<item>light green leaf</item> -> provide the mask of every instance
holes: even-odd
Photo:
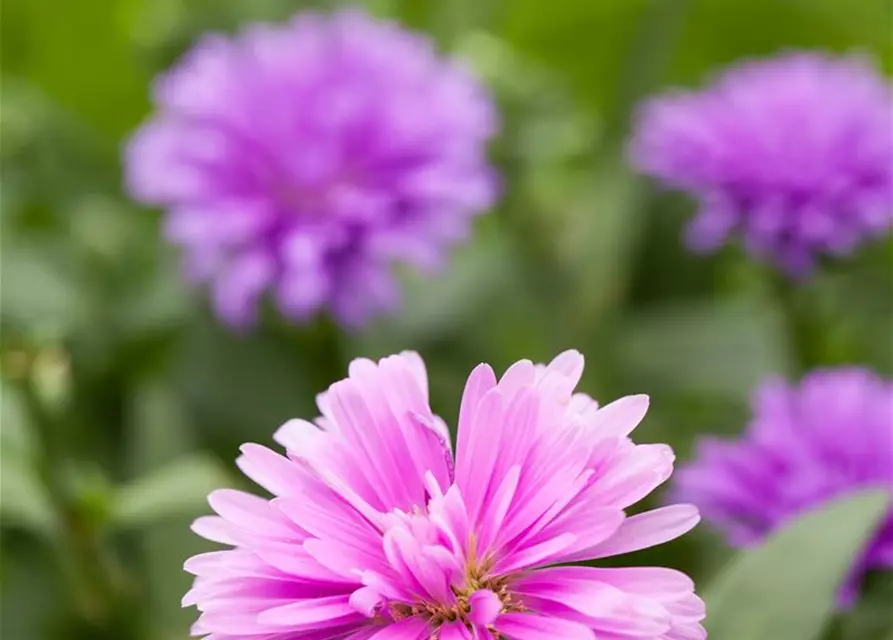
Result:
[[[4,277],[3,285],[0,291],[0,304],[3,319],[27,330],[29,334],[55,337],[67,334],[81,319],[85,310],[79,295],[78,283],[69,270],[59,262],[59,247],[54,245],[40,245],[17,240],[15,247],[5,238],[1,249]]]
[[[163,381],[152,380],[143,385],[135,395],[133,418],[130,441],[130,457],[134,475],[144,474],[174,462],[194,448],[188,423],[182,405],[171,387]]]
[[[231,451],[246,441],[269,442],[273,432],[280,424],[293,417],[315,415],[314,397],[317,393],[342,376],[347,366],[331,360],[338,358],[329,348],[326,333],[315,334],[257,331],[250,334],[240,334],[232,331],[213,318],[206,317],[201,320],[189,323],[183,337],[184,348],[180,355],[175,383],[181,394],[184,410],[197,434],[213,442],[223,450]],[[328,370],[332,370],[331,378],[321,380]]]
[[[115,138],[134,127],[146,107],[148,78],[136,61],[124,27],[120,22],[122,17],[137,0],[113,0],[105,2],[60,3],[49,0],[11,0],[8,4],[16,18],[17,38],[21,46],[21,53],[14,61],[12,71],[25,76],[50,97],[88,122],[98,130]],[[88,42],[83,39],[88,32],[90,37]]]
[[[119,489],[113,507],[111,519],[114,525],[128,527],[141,526],[179,516],[200,514],[205,508],[207,495],[214,490],[231,484],[230,477],[219,462],[202,454],[188,454],[175,461],[148,473]]]
[[[173,640],[187,637],[189,626],[196,618],[195,610],[181,608],[180,599],[189,588],[192,576],[181,569],[187,557],[210,550],[213,545],[189,530],[190,521],[197,515],[208,511],[204,496],[196,495],[192,509],[180,509],[180,513],[140,526],[136,534],[140,551],[139,565],[145,588],[145,604],[152,618],[153,640]],[[194,447],[190,425],[172,388],[162,380],[152,380],[139,389],[134,400],[134,419],[131,424],[130,453],[131,464],[139,473],[152,469],[164,469],[166,464],[174,465]],[[216,488],[212,478],[205,489]],[[188,481],[188,477],[182,477],[180,481]]]
[[[59,563],[53,547],[37,541],[28,541],[24,544],[13,542],[16,536],[3,535],[3,555],[0,564],[0,610],[4,611],[0,619],[0,637],[4,640],[54,640],[58,639],[75,640],[71,633],[53,633],[65,620],[69,602],[65,589],[67,585],[64,572],[59,570]],[[82,636],[77,636],[77,640],[84,640]]]
[[[631,259],[638,233],[642,226],[641,187],[639,180],[621,165],[615,162],[607,162],[596,172],[594,180],[577,196],[569,207],[562,233],[560,252],[568,272],[577,278],[576,310],[581,322],[591,328],[600,314],[618,303],[622,298],[632,271]]]
[[[706,593],[708,630],[711,637],[727,640],[765,640],[769,638],[783,638],[787,640],[815,640],[834,610],[836,593],[859,551],[870,537],[889,507],[889,491],[869,490],[833,502],[800,518],[773,536],[760,548],[740,554],[719,577]]]
[[[0,458],[0,519],[6,524],[18,525],[37,533],[51,535],[56,523],[50,500],[36,470],[31,465],[30,457],[16,455],[11,447],[4,446]]]
[[[784,326],[781,317],[775,309],[757,300],[739,299],[716,303],[669,307],[627,317],[618,342],[619,360],[631,375],[641,377],[645,383],[664,389],[690,393],[714,393],[745,399],[755,385],[768,376],[787,373],[790,369],[790,357],[784,339]]]
[[[564,3],[560,10],[538,0],[518,0],[510,4],[511,8],[503,11],[504,21],[501,31],[512,44],[524,53],[550,64],[585,102],[605,108],[614,96],[622,80],[623,65],[618,63],[618,52],[627,53],[637,32],[637,25],[650,3],[639,0],[604,0],[600,2],[584,2]],[[597,38],[586,36],[594,33],[600,34]]]
[[[0,389],[0,514],[4,523],[15,524],[40,533],[51,534],[54,526],[55,518],[50,500],[34,465],[33,445],[21,402],[14,388],[4,383]]]
[[[5,450],[12,448],[17,455],[30,452],[33,447],[31,434],[27,426],[24,408],[15,388],[5,382],[0,382],[0,449]]]

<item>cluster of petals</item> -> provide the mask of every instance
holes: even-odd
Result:
[[[687,191],[697,197],[701,209],[688,228],[688,243],[696,250],[713,251],[733,235],[742,236],[746,250],[756,258],[772,262],[793,277],[808,276],[820,255],[845,256],[866,240],[889,232],[893,224],[893,88],[869,59],[799,51],[736,65],[723,72],[712,84],[700,91],[676,91],[648,100],[640,109],[630,149],[634,166],[672,188]]]
[[[671,475],[674,456],[666,445],[635,445],[628,436],[648,410],[646,396],[630,396],[601,407],[587,395],[573,392],[584,368],[581,354],[569,350],[543,366],[520,360],[497,379],[489,365],[479,365],[470,375],[462,397],[455,456],[447,426],[428,406],[426,370],[418,355],[406,352],[374,362],[362,358],[351,363],[348,376],[317,398],[322,416],[313,422],[292,419],[274,435],[287,452],[285,457],[255,443],[244,446],[238,463],[243,472],[274,496],[270,499],[232,490],[215,491],[208,500],[218,515],[200,518],[193,527],[198,534],[229,547],[188,559],[185,567],[197,577],[183,604],[196,606],[202,612],[192,631],[211,640],[690,640],[704,639],[704,607],[688,577],[672,568],[572,566],[664,543],[690,530],[699,519],[695,507],[677,504],[629,516],[626,511]]]
[[[166,210],[165,231],[168,239],[183,250],[187,279],[210,288],[213,309],[227,323],[241,328],[254,322],[266,293],[285,317],[301,322],[326,309],[345,326],[357,326],[399,303],[399,288],[393,273],[394,262],[432,270],[446,261],[448,249],[466,236],[475,216],[491,208],[496,192],[494,173],[486,158],[486,144],[497,128],[491,96],[459,62],[440,57],[429,39],[354,10],[330,14],[303,13],[283,25],[253,25],[234,36],[208,35],[154,82],[156,112],[129,141],[125,161],[128,189],[137,201]]]

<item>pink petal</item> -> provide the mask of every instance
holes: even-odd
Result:
[[[430,630],[427,624],[416,616],[396,623],[388,625],[370,637],[369,640],[427,640],[430,636]]]
[[[526,613],[514,614],[501,615],[493,626],[501,634],[513,640],[555,640],[559,638],[563,640],[596,640],[594,633],[588,628],[580,624],[556,618],[542,616],[537,614]]]
[[[301,629],[321,628],[327,626],[333,626],[352,620],[360,621],[362,617],[350,603],[348,596],[332,596],[334,597],[306,599],[266,610],[258,615],[258,622],[262,624],[289,627],[294,630]]]
[[[700,518],[697,508],[692,505],[679,504],[660,508],[627,518],[615,534],[610,539],[593,549],[589,560],[623,554],[658,545],[674,539],[691,530],[698,522]]]
[[[649,405],[649,397],[645,395],[635,395],[621,398],[598,409],[591,424],[586,428],[593,429],[601,437],[624,437],[629,435],[643,419],[647,412]]]
[[[478,590],[469,598],[470,612],[468,618],[473,624],[485,626],[491,624],[497,619],[502,607],[502,603],[498,595],[489,590]]]

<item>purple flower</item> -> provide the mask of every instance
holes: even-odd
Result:
[[[343,324],[358,325],[375,313],[391,308],[399,297],[389,264],[398,260],[424,269],[438,266],[448,248],[466,235],[473,217],[493,205],[496,183],[486,158],[486,143],[496,129],[494,108],[487,92],[457,63],[440,59],[428,39],[352,10],[330,15],[304,14],[281,26],[253,26],[234,38],[209,35],[155,82],[154,99],[159,111],[132,138],[125,157],[129,190],[138,201],[167,209],[166,237],[184,249],[187,275],[192,282],[209,283],[216,312],[232,326],[252,324],[264,291],[271,293],[283,315],[302,321],[327,306]]]
[[[282,426],[274,438],[288,450],[285,458],[259,445],[244,445],[240,469],[275,496],[272,500],[228,490],[213,493],[209,500],[218,515],[199,519],[193,527],[200,535],[233,547],[196,556],[185,567],[198,577],[183,602],[203,612],[192,631],[211,640],[488,640],[703,639],[704,607],[688,577],[670,569],[653,567],[621,568],[570,566],[566,563],[604,558],[660,544],[687,532],[699,520],[695,508],[680,504],[629,516],[624,512],[672,474],[673,454],[665,445],[636,445],[627,437],[645,415],[648,403],[644,396],[627,397],[601,408],[589,396],[573,392],[583,370],[583,356],[571,350],[544,366],[520,360],[498,382],[491,368],[482,364],[471,373],[460,405],[456,457],[452,453],[447,426],[428,407],[426,369],[418,354],[405,353],[378,361],[356,360],[350,366],[350,377],[331,386],[318,403],[323,416],[313,423],[295,419]]]
[[[812,372],[795,388],[778,379],[767,383],[760,390],[755,400],[755,416],[744,435],[734,443],[705,438],[699,445],[696,460],[677,474],[676,496],[696,503],[707,520],[724,532],[731,544],[745,547],[758,542],[798,514],[860,488],[879,487],[893,491],[893,383],[860,368],[843,368]],[[893,511],[852,570],[850,580],[841,588],[841,603],[853,601],[862,574],[870,568],[893,567]]]
[[[847,255],[865,238],[886,233],[893,223],[893,92],[879,72],[866,59],[838,58],[819,53],[791,53],[767,61],[749,62],[729,69],[709,87],[699,92],[675,92],[648,101],[641,109],[629,151],[636,168],[671,187],[693,193],[700,203],[700,211],[688,228],[688,241],[695,250],[713,251],[735,232],[743,237],[747,251],[758,258],[772,261],[793,277],[807,276],[819,254]]]

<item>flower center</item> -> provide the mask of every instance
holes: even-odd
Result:
[[[437,629],[442,625],[454,622],[462,622],[471,632],[475,625],[488,627],[495,638],[499,636],[488,626],[500,614],[526,611],[526,607],[515,599],[509,588],[509,580],[504,577],[499,578],[477,577],[470,571],[465,584],[462,588],[451,587],[456,599],[454,603],[447,604],[422,602],[414,604],[392,603],[390,607],[391,617],[396,621],[417,616],[426,619]],[[440,637],[435,631],[434,639]]]

